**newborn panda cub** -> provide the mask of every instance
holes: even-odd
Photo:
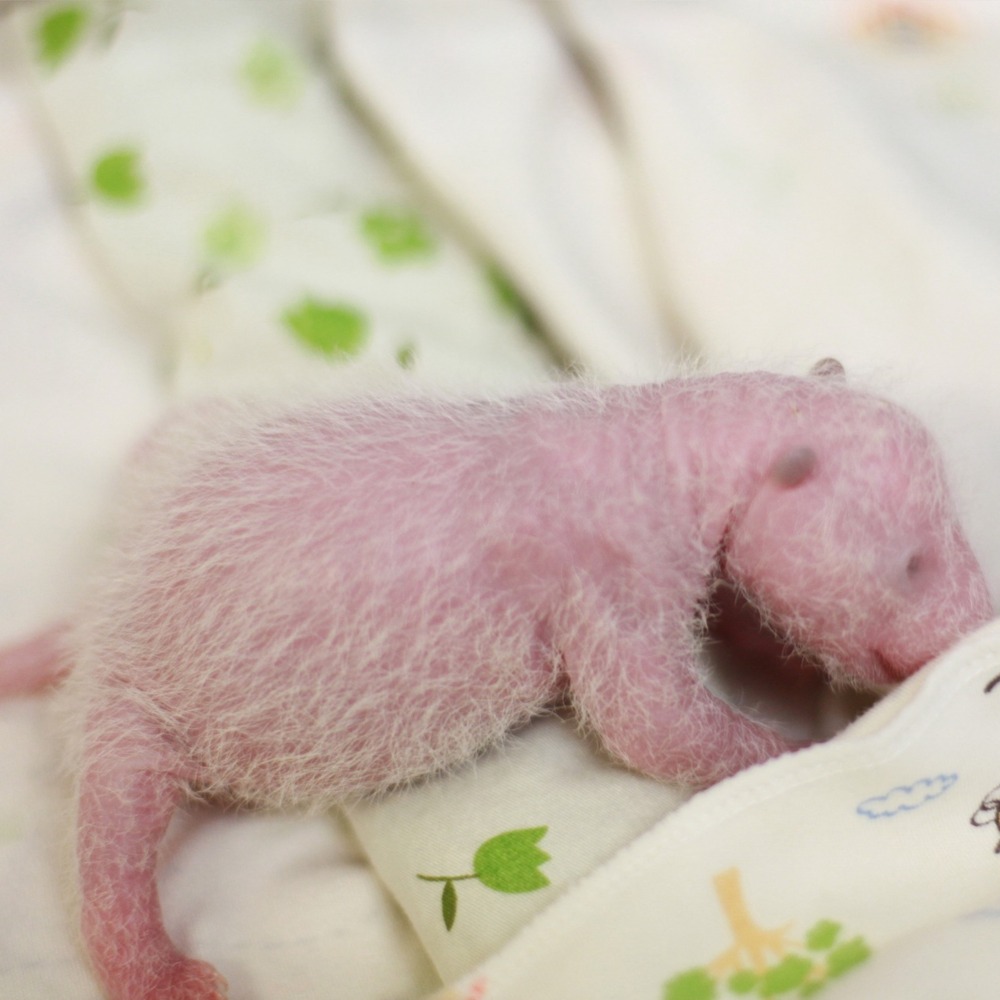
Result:
[[[77,861],[83,937],[95,971],[111,1000],[208,1000],[225,996],[224,981],[211,966],[181,954],[164,932],[155,882],[157,850],[173,812],[191,793],[249,805],[323,808],[455,766],[556,701],[567,701],[620,763],[659,778],[702,786],[790,748],[777,731],[735,709],[705,687],[698,657],[708,592],[722,574],[799,653],[820,662],[835,679],[879,687],[907,676],[992,614],[985,581],[957,522],[938,453],[925,429],[898,407],[850,387],[837,364],[823,363],[808,378],[759,373],[706,375],[626,388],[563,385],[514,399],[362,398],[300,401],[202,400],[169,415],[136,452],[123,483],[114,539],[71,623],[7,652],[8,687],[26,687],[66,664],[71,670],[63,691],[76,787]]]

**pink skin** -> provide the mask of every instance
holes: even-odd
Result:
[[[33,693],[62,679],[70,668],[66,658],[66,628],[60,625],[32,636],[27,639],[0,649],[0,698]]]
[[[713,580],[722,572],[806,654],[818,654],[837,676],[865,685],[899,679],[992,615],[987,588],[954,518],[937,455],[923,429],[894,407],[850,390],[840,377],[792,378],[757,374],[684,380],[639,388],[566,388],[508,403],[326,401],[291,407],[214,400],[173,415],[136,456],[120,516],[121,534],[67,640],[75,664],[63,697],[77,721],[78,857],[83,933],[95,969],[111,1000],[209,1000],[225,995],[215,970],[180,954],[164,932],[155,885],[156,851],[172,812],[190,791],[250,804],[324,807],[457,765],[567,693],[578,713],[622,763],[663,779],[704,785],[786,750],[792,744],[712,695],[702,683],[698,656],[704,605]]]

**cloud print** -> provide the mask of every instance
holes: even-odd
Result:
[[[958,779],[958,774],[942,774],[932,777],[919,779],[911,785],[894,787],[884,795],[869,798],[861,802],[857,807],[857,812],[871,819],[878,819],[891,817],[903,812],[912,811],[943,794],[951,788]]]

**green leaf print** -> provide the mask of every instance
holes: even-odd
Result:
[[[516,893],[531,892],[549,885],[549,879],[537,869],[551,857],[536,846],[549,828],[543,826],[509,831],[486,840],[476,851],[473,861],[473,873],[458,875],[431,875],[417,874],[417,878],[423,881],[444,883],[441,901],[442,915],[446,930],[450,931],[454,925],[457,911],[457,892],[454,883],[460,881],[477,880],[486,887],[502,893]]]
[[[251,99],[257,103],[272,108],[291,108],[299,101],[303,88],[303,74],[295,55],[273,40],[264,39],[255,43],[248,53],[241,67],[240,78]]]
[[[83,4],[66,4],[48,10],[39,21],[36,28],[36,50],[39,61],[53,70],[64,62],[78,46],[84,36],[90,17],[88,9]]]
[[[405,370],[409,371],[413,369],[415,365],[417,352],[415,343],[409,342],[400,347],[396,353],[396,360],[398,365]]]
[[[526,327],[533,328],[537,326],[537,321],[532,311],[505,271],[495,264],[486,267],[486,279],[498,307],[503,311],[519,319]]]
[[[547,831],[547,826],[528,829],[515,830],[495,836],[482,844],[476,852],[473,863],[474,872],[481,882],[489,888],[506,893],[518,893],[534,891],[549,885],[549,879],[537,869],[551,857],[535,845]]]
[[[344,359],[358,354],[366,342],[368,335],[368,322],[366,316],[355,307],[341,303],[331,303],[309,297],[285,312],[282,318],[283,323],[301,343],[333,359]]]
[[[94,164],[91,175],[91,186],[94,193],[104,201],[124,207],[130,206],[139,202],[145,193],[146,184],[142,174],[140,151],[131,147],[121,147],[104,153]]]
[[[383,263],[396,264],[430,256],[435,252],[435,243],[420,215],[411,209],[395,209],[387,207],[378,207],[365,212],[361,220],[361,232]]]
[[[760,976],[751,970],[740,970],[732,975],[728,981],[727,985],[730,992],[736,996],[740,996],[749,994],[755,990],[760,980]]]
[[[813,968],[812,961],[802,956],[792,954],[787,956],[776,965],[767,971],[761,978],[759,993],[761,997],[772,997],[787,993],[802,985],[806,980]]]
[[[827,958],[827,963],[830,977],[835,977],[841,975],[850,969],[866,961],[871,956],[871,949],[861,936],[854,938],[830,952]]]
[[[444,886],[441,903],[443,919],[446,929],[450,931],[454,924],[457,912],[457,893],[453,880],[447,880]]]
[[[841,924],[830,920],[821,920],[809,930],[806,936],[806,946],[811,950],[826,950],[832,947],[841,929]]]
[[[705,969],[698,968],[681,973],[666,983],[663,994],[663,1000],[715,1000],[717,993],[716,983]]]
[[[811,980],[805,983],[798,992],[798,997],[807,998],[813,996],[823,990],[827,983],[827,978],[821,978],[823,979]]]
[[[755,920],[745,894],[739,868],[733,867],[717,873],[712,879],[719,902],[732,936],[732,943],[705,965],[686,969],[664,983],[662,1000],[727,1000],[744,997],[810,997],[822,991],[829,981],[868,959],[873,952],[861,935],[837,946],[843,927],[832,919],[821,919],[812,924],[802,942],[791,936],[792,923],[777,927],[762,926]]]
[[[236,203],[221,211],[210,220],[204,231],[203,243],[206,254],[213,263],[230,268],[247,268],[259,259],[266,241],[267,227],[261,216],[248,206]]]

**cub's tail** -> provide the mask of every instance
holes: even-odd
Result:
[[[60,622],[14,644],[0,647],[0,698],[36,692],[59,681],[69,672],[70,664],[65,642],[68,631],[68,623]]]

